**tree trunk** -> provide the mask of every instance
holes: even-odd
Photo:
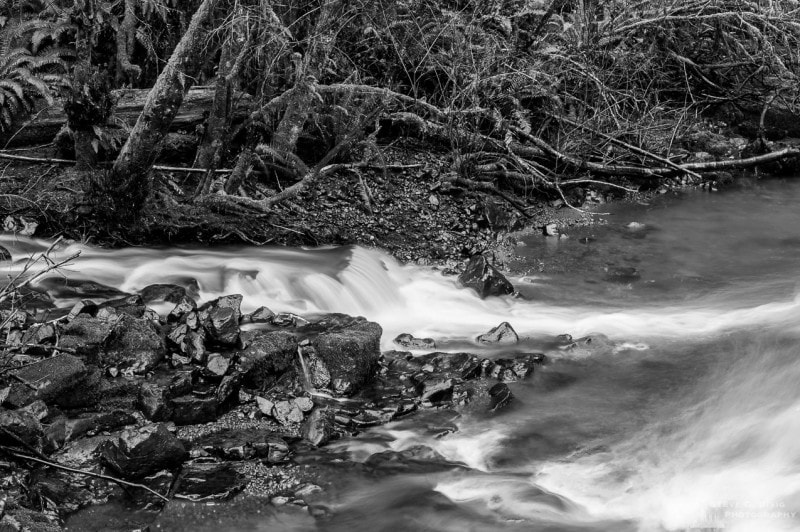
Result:
[[[204,49],[209,29],[212,12],[219,0],[204,0],[193,16],[186,32],[178,44],[149,94],[143,110],[113,166],[107,185],[115,190],[115,201],[129,213],[136,214],[141,208],[150,191],[151,185],[150,170],[159,153],[162,143],[205,56]]]

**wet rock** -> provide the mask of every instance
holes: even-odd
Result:
[[[78,356],[86,357],[90,360],[96,360],[97,353],[112,333],[116,320],[110,321],[95,318],[87,314],[79,313],[62,329],[59,339],[59,346],[75,350]],[[85,305],[79,304],[83,310]]]
[[[227,295],[205,304],[198,311],[198,315],[210,340],[221,345],[232,346],[236,345],[239,339],[239,321],[241,317],[240,307],[243,297],[239,295]]]
[[[207,423],[216,420],[218,414],[219,402],[216,396],[200,397],[192,394],[173,398],[169,400],[170,418],[177,425],[186,425]]]
[[[12,255],[11,254],[5,247],[1,246],[0,247],[0,261],[8,261],[12,259]]]
[[[270,323],[278,327],[301,327],[309,324],[308,320],[305,319],[300,316],[290,313],[277,313],[270,319]]]
[[[425,380],[420,384],[419,389],[420,397],[423,402],[429,402],[435,404],[445,402],[452,399],[454,386],[455,382],[451,379],[436,379],[434,378]]]
[[[185,288],[181,286],[172,284],[150,284],[138,292],[141,298],[144,303],[157,302],[179,303],[184,298],[189,297]]]
[[[81,298],[105,300],[127,296],[128,294],[117,289],[91,280],[68,278],[61,276],[56,277],[50,277],[43,279],[37,283],[37,287],[45,291],[52,297],[56,299],[76,299]]]
[[[491,296],[498,296],[514,294],[514,286],[493,266],[488,261],[483,255],[476,255],[470,259],[463,273],[458,277],[458,281],[461,286],[475,290],[481,299]]]
[[[170,312],[167,317],[168,322],[172,323],[181,321],[186,315],[197,310],[197,306],[194,299],[184,295],[177,301],[174,308]],[[188,326],[187,331],[188,333]]]
[[[239,472],[230,464],[194,462],[185,465],[177,479],[174,491],[174,497],[194,501],[223,500],[229,499],[245,488],[247,482],[245,476]]]
[[[107,345],[102,354],[102,364],[125,369],[135,374],[141,374],[152,370],[160,362],[164,359],[166,352],[164,340],[158,332],[154,324],[149,320],[137,318],[124,314],[119,317],[114,329],[113,334],[109,339]]]
[[[245,384],[256,388],[269,387],[291,367],[298,348],[297,340],[294,334],[284,331],[252,331],[243,337],[247,343],[246,347],[238,353],[239,361],[239,368],[243,376]]]
[[[165,393],[165,387],[154,383],[143,383],[140,389],[137,400],[137,406],[147,419],[154,421],[163,421],[171,418],[171,410],[168,405]]]
[[[0,521],[0,531],[5,532],[59,532],[63,529],[57,522],[57,517],[48,515],[21,507],[17,507],[7,512]]]
[[[256,458],[264,460],[269,463],[279,463],[284,461],[288,458],[289,448],[285,441],[281,438],[259,429],[226,429],[202,436],[193,442],[195,448],[201,449],[209,455],[228,460],[242,461]]]
[[[319,447],[324,445],[330,441],[335,433],[334,426],[334,413],[331,409],[325,408],[318,408],[313,410],[302,427],[301,432],[303,438],[312,444]]]
[[[78,358],[71,355],[63,354],[34,363],[11,372],[15,378],[5,402],[15,407],[21,407],[39,399],[48,404],[53,404],[66,408],[75,408],[93,405],[98,402],[101,376],[97,369],[88,367]]]
[[[483,344],[489,344],[508,345],[515,344],[519,341],[519,337],[511,325],[507,322],[503,322],[489,331],[477,337],[476,342]]]
[[[19,447],[21,442],[37,450],[41,451],[43,446],[44,430],[38,419],[32,413],[21,411],[13,411],[0,409],[0,444],[10,446]]]
[[[331,375],[324,361],[318,357],[315,350],[310,346],[306,346],[302,348],[303,354],[303,361],[305,366],[306,376],[311,386],[316,389],[327,389],[331,382]]]
[[[331,387],[335,393],[349,395],[359,390],[373,375],[380,353],[380,339],[383,329],[376,323],[370,322],[362,318],[354,318],[343,315],[330,315],[313,324],[313,328],[324,330],[311,341],[317,356],[324,361],[331,375]]]
[[[183,444],[162,424],[153,424],[137,429],[130,429],[123,432],[119,437],[102,444],[99,449],[103,462],[116,472],[126,477],[141,478],[154,473],[163,469],[171,469],[177,467],[188,458],[188,454]]]
[[[118,410],[114,411],[92,414],[86,414],[74,419],[63,419],[63,440],[60,441],[61,444],[75,439],[94,431],[109,431],[118,429],[129,425],[133,425],[137,423],[137,419],[129,412]],[[56,432],[61,432],[61,428],[51,425],[48,429],[48,437],[52,440],[58,441],[61,435],[55,436]]]
[[[552,237],[559,236],[559,234],[558,225],[554,223],[551,223],[544,226],[543,231],[544,235],[547,236]]]
[[[114,309],[117,314],[126,314],[135,318],[143,318],[146,308],[140,295],[132,295],[121,298],[107,301],[99,305],[98,311],[107,308]]]
[[[513,396],[508,386],[504,383],[497,383],[489,389],[489,395],[490,399],[489,404],[489,411],[494,412],[508,405],[511,401]]]
[[[224,377],[217,388],[215,396],[220,407],[231,406],[238,403],[239,394],[242,378],[241,374],[235,372]]]
[[[91,491],[62,472],[45,469],[39,469],[32,471],[28,487],[28,496],[31,502],[38,508],[53,510],[65,513],[71,513],[91,503],[94,497]]]
[[[405,333],[398,336],[392,341],[397,345],[403,348],[408,349],[422,350],[431,349],[435,349],[436,345],[434,340],[430,338],[416,338],[410,334]]]
[[[268,308],[262,306],[257,309],[251,313],[242,317],[241,323],[269,323],[276,314]]]

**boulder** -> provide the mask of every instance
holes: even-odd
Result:
[[[516,344],[519,340],[519,337],[512,327],[508,322],[503,322],[486,333],[479,335],[476,339],[477,342],[483,344],[506,345]]]
[[[488,261],[483,255],[476,255],[471,258],[462,274],[458,276],[458,281],[461,286],[475,290],[481,299],[491,296],[499,296],[513,294],[515,290],[512,284],[493,266]]]
[[[78,356],[84,357],[91,361],[97,361],[97,354],[113,331],[116,319],[110,321],[96,318],[84,313],[79,313],[85,306],[80,303],[76,306],[81,305],[79,312],[72,318],[62,330],[59,339],[59,346],[74,350]]]
[[[113,334],[109,339],[101,357],[102,364],[108,366],[114,366],[131,371],[136,374],[142,374],[152,370],[160,362],[164,359],[166,352],[165,342],[152,322],[146,319],[133,317],[124,313],[119,318],[114,328]]]
[[[380,354],[380,340],[382,332],[380,325],[362,318],[354,318],[349,316],[332,314],[313,324],[313,329],[323,329],[311,342],[316,354],[325,364],[331,374],[331,388],[336,394],[350,395],[358,391],[373,376]]]
[[[39,361],[10,372],[15,378],[5,402],[15,407],[20,407],[39,400],[66,408],[75,408],[89,406],[98,403],[101,383],[101,373],[95,368],[87,367],[78,357],[64,354]]]
[[[197,310],[197,305],[193,299],[185,295],[175,302],[175,307],[170,312],[167,317],[167,322],[179,322],[188,314]]]
[[[171,284],[150,284],[138,292],[141,298],[144,303],[157,302],[179,303],[184,298],[188,296],[186,289],[182,286]]]
[[[256,388],[270,387],[282,375],[291,368],[297,352],[298,344],[295,335],[286,331],[252,331],[243,336],[243,343],[247,343],[244,349],[238,352],[239,362],[239,369],[243,376],[244,384]]]
[[[412,334],[405,333],[397,336],[393,341],[396,345],[406,349],[425,350],[435,349],[436,345],[434,340],[430,338],[415,338]]]
[[[98,448],[103,462],[120,475],[131,478],[141,478],[161,470],[176,468],[188,458],[188,454],[183,444],[162,424],[151,424],[138,429],[130,429],[123,432],[119,437],[105,442]]]
[[[242,316],[241,323],[269,323],[276,314],[267,307],[262,306],[257,309],[248,315]]]
[[[198,316],[210,340],[220,345],[231,346],[236,345],[239,339],[239,321],[241,317],[240,307],[243,297],[239,294],[224,296],[205,304],[198,309]]]
[[[275,403],[272,411],[272,415],[281,425],[288,426],[294,425],[302,422],[304,417],[302,411],[295,401],[280,401]]]

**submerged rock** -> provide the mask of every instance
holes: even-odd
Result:
[[[470,259],[463,273],[457,278],[461,286],[475,290],[481,299],[491,296],[500,296],[513,294],[515,290],[512,284],[493,266],[488,261],[484,255],[476,255]]]
[[[178,303],[184,298],[188,296],[186,289],[182,286],[171,284],[150,284],[138,292],[144,303],[157,302],[163,302]]]
[[[136,429],[125,430],[118,438],[104,442],[99,448],[103,462],[116,472],[126,477],[141,478],[161,470],[176,468],[188,458],[188,454],[183,444],[162,424],[155,424]]]
[[[397,345],[403,348],[408,349],[422,350],[429,349],[436,349],[436,344],[434,340],[430,338],[415,338],[412,334],[405,333],[398,336],[392,341]]]
[[[483,344],[488,344],[509,345],[518,343],[519,337],[511,325],[507,322],[503,322],[486,333],[479,335],[476,339],[477,342]]]

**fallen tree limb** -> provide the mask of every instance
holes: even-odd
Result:
[[[72,160],[55,158],[35,157],[15,155],[16,154],[5,152],[0,152],[0,159],[34,163],[49,164],[76,165],[76,161]],[[205,173],[211,171],[220,174],[228,174],[232,172],[232,169],[217,169],[211,170],[204,168],[179,167],[171,166],[153,165],[152,170],[171,172],[190,173]],[[107,166],[113,163],[101,163]]]

